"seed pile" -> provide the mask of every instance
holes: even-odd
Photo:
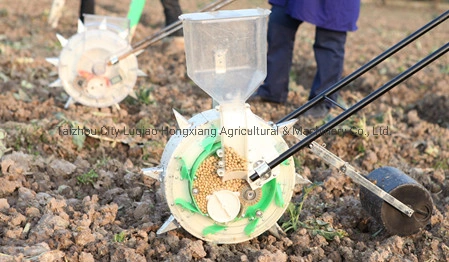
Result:
[[[229,190],[235,192],[239,192],[242,187],[247,181],[240,179],[234,179],[223,182],[221,177],[217,175],[218,163],[220,158],[214,155],[212,155],[204,160],[195,173],[196,178],[193,183],[193,188],[197,190],[193,195],[199,208],[203,213],[207,213],[207,202],[206,197],[213,194],[213,192],[221,190]],[[246,160],[237,154],[234,149],[225,147],[225,165],[226,171],[245,171],[247,168]]]

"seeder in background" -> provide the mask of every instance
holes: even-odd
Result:
[[[447,19],[449,10],[409,36],[276,123],[266,122],[251,112],[250,107],[245,102],[266,76],[266,24],[269,11],[262,9],[241,10],[186,14],[181,16],[184,30],[187,71],[190,78],[219,104],[216,108],[199,113],[188,120],[175,111],[179,129],[191,131],[186,136],[181,132],[171,137],[163,153],[160,166],[142,169],[144,174],[161,181],[166,200],[172,214],[159,230],[159,234],[181,226],[191,234],[201,239],[218,243],[238,243],[254,238],[269,229],[278,229],[277,222],[284,212],[290,201],[295,183],[305,183],[310,182],[295,173],[295,164],[291,156],[307,147],[309,151],[351,178],[361,186],[360,195],[362,206],[392,234],[405,235],[413,234],[429,223],[434,205],[430,194],[425,188],[396,168],[390,167],[379,168],[365,176],[348,163],[314,141],[318,138],[391,89],[447,52],[449,47],[447,43],[349,108],[345,108],[336,102],[332,102],[342,108],[343,112],[307,136],[296,134],[298,143],[289,148],[281,135],[288,134],[300,115],[318,103],[330,100],[329,96]]]
[[[128,17],[113,17],[84,14],[84,23],[78,21],[78,33],[67,39],[57,33],[57,37],[63,48],[59,57],[47,58],[48,62],[58,67],[59,78],[49,86],[56,87],[63,87],[70,97],[65,105],[65,109],[74,101],[90,107],[102,107],[117,106],[128,95],[136,97],[133,90],[138,76],[145,76],[145,73],[138,69],[137,57],[144,49],[182,28],[182,23],[178,21],[164,28],[152,35],[131,46],[132,37],[140,18],[145,2],[144,0],[135,0],[131,2]],[[198,12],[215,11],[229,4],[235,0],[219,0],[204,7]],[[52,10],[61,10],[65,1],[55,0]],[[52,11],[50,17],[50,23],[55,23],[60,18]]]

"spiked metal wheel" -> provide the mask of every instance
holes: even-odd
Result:
[[[116,105],[124,99],[127,95],[131,94],[138,76],[145,74],[138,69],[137,59],[135,55],[130,55],[115,65],[108,65],[107,63],[111,56],[132,50],[128,40],[129,31],[126,27],[123,28],[107,23],[114,20],[103,17],[100,23],[86,24],[86,26],[80,21],[78,21],[78,33],[67,39],[58,34],[57,37],[63,48],[58,58],[48,58],[47,61],[58,67],[59,79],[50,85],[53,86],[63,86],[70,97],[66,107],[73,101],[78,102],[84,105],[94,107],[107,107],[112,105]]]

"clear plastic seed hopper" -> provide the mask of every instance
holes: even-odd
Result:
[[[186,136],[179,134],[171,137],[163,154],[160,167],[145,169],[144,173],[162,181],[164,190],[172,215],[161,228],[158,234],[175,228],[179,225],[198,238],[219,243],[235,243],[245,241],[259,235],[269,229],[277,226],[276,222],[284,212],[291,198],[296,179],[293,159],[288,159],[271,171],[271,179],[262,183],[252,183],[249,177],[264,161],[275,157],[288,148],[277,129],[253,114],[245,102],[266,76],[266,40],[267,20],[270,11],[262,9],[242,10],[187,14],[180,17],[183,22],[188,76],[219,104],[216,108],[198,114],[188,120],[175,112],[180,131],[187,129],[193,132]]]

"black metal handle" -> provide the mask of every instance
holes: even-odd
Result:
[[[322,135],[348,118],[353,114],[372,102],[387,92],[391,89],[423,68],[449,51],[449,42],[444,45],[412,66],[408,69],[391,80],[340,114],[333,119],[316,130],[299,142],[287,150],[272,161],[267,164],[272,169],[302,149]],[[259,174],[255,173],[250,176],[251,181],[255,181],[259,178]]]
[[[369,70],[374,67],[406,46],[429,31],[449,18],[449,10],[448,10],[436,18],[396,44],[385,51],[381,54],[364,65],[349,75],[343,78],[333,85],[312,99],[283,118],[276,123],[280,123],[295,118],[314,106],[316,104],[322,101],[327,97],[344,87],[351,82],[365,73]]]

